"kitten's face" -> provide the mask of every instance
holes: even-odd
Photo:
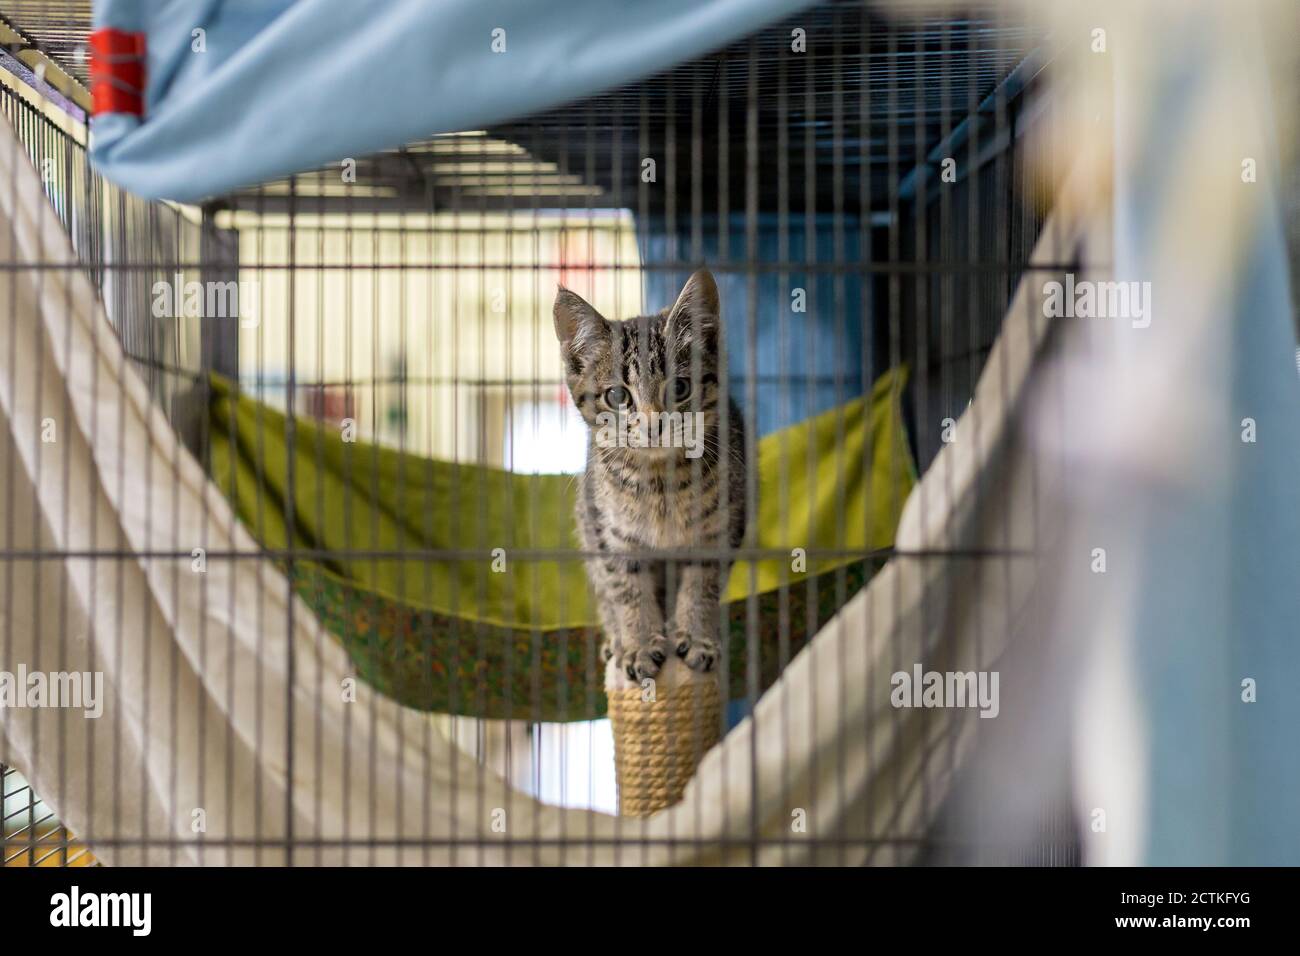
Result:
[[[597,447],[621,447],[642,458],[664,460],[676,456],[697,457],[705,429],[713,430],[719,401],[719,314],[717,289],[711,275],[703,269],[690,277],[673,307],[655,315],[637,317],[621,322],[604,320],[586,301],[562,288],[556,297],[554,316],[570,392],[585,421],[596,433]]]

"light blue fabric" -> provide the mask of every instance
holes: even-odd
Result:
[[[712,51],[809,5],[809,0],[576,0],[548,3],[526,0],[176,0],[96,0],[95,26],[147,33],[146,118],[109,113],[92,121],[92,159],[107,177],[143,197],[192,201],[343,159],[395,147],[437,133],[480,128],[524,116],[626,83]],[[492,52],[493,30],[504,29],[505,52]],[[205,53],[193,51],[195,29],[204,30]]]
[[[1300,819],[1296,819],[1300,783],[1300,750],[1294,739],[1300,723],[1300,648],[1295,631],[1300,618],[1300,388],[1293,361],[1295,347],[1282,228],[1273,203],[1262,203],[1254,246],[1245,250],[1222,319],[1231,325],[1226,403],[1235,428],[1226,435],[1204,434],[1206,462],[1219,455],[1231,479],[1214,494],[1195,501],[1154,494],[1145,502],[1149,544],[1140,557],[1143,581],[1132,650],[1143,693],[1136,696],[1152,743],[1146,788],[1150,795],[1144,863],[1151,865],[1297,865],[1300,861]],[[1138,184],[1130,195],[1135,213],[1119,243],[1121,259],[1139,275],[1152,239],[1146,228],[1151,207]],[[1242,443],[1237,422],[1246,414],[1257,421],[1258,443]],[[1258,682],[1258,701],[1246,705],[1241,699],[1243,677]],[[1152,148],[1148,170],[1158,170],[1161,152]]]
[[[1172,245],[1168,224],[1190,221],[1215,229],[1204,210],[1217,208],[1175,185],[1183,181],[1168,157],[1195,149],[1199,125],[1218,106],[1226,61],[1243,77],[1262,78],[1259,52],[1249,56],[1200,18],[1189,16],[1153,70],[1148,47],[1135,45],[1129,68],[1155,84],[1150,115],[1135,112],[1118,138],[1115,268],[1120,277],[1154,277],[1159,338],[1144,347],[1179,356],[1178,381],[1166,376],[1169,407],[1130,411],[1131,417],[1153,423],[1148,432],[1157,443],[1163,421],[1175,422],[1189,405],[1202,411],[1201,427],[1178,430],[1177,455],[1191,464],[1180,488],[1145,483],[1124,474],[1110,512],[1134,530],[1131,563],[1140,585],[1124,647],[1135,671],[1133,703],[1150,749],[1141,790],[1146,794],[1142,863],[1152,866],[1300,864],[1300,749],[1295,740],[1300,721],[1300,585],[1300,387],[1294,363],[1296,340],[1277,177],[1262,174],[1258,183],[1225,187],[1250,214],[1248,231],[1217,279],[1217,303],[1185,260],[1204,244]],[[1274,142],[1274,105],[1263,94],[1250,104],[1254,126],[1243,125],[1264,170],[1282,169]],[[1202,326],[1193,310],[1211,310],[1226,334],[1186,344]],[[1256,441],[1241,441],[1243,419],[1256,422]],[[1257,700],[1243,701],[1244,679],[1257,682]],[[1116,89],[1137,86],[1117,73]],[[1141,374],[1141,352],[1128,373]]]

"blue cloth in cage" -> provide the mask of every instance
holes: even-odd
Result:
[[[861,396],[887,368],[887,357],[874,350],[866,314],[871,305],[872,284],[869,273],[829,271],[823,267],[835,261],[836,226],[833,217],[819,216],[811,242],[805,229],[785,227],[784,238],[788,271],[779,271],[782,226],[774,215],[758,215],[754,221],[756,245],[748,251],[745,214],[735,212],[726,226],[732,254],[750,255],[769,269],[716,271],[720,294],[731,396],[752,419],[754,433],[760,437],[805,420]],[[645,270],[646,303],[651,309],[673,302],[691,270],[680,262],[692,247],[689,234],[669,232],[662,219],[651,219],[640,245],[644,263],[661,267]],[[844,261],[855,261],[863,255],[858,221],[851,217],[842,220],[839,238]],[[703,263],[723,261],[718,224],[711,220],[698,247]]]
[[[574,0],[546,4],[520,0],[277,0],[95,0],[95,28],[145,34],[144,118],[124,113],[103,113],[92,120],[91,159],[108,178],[141,196],[189,201],[418,140],[433,134],[474,129],[510,120],[635,80],[714,50],[809,5],[809,0]]]

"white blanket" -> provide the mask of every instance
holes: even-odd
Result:
[[[4,710],[0,756],[19,767],[72,831],[106,864],[271,864],[405,863],[906,863],[942,802],[978,721],[975,710],[899,709],[890,705],[891,674],[920,663],[956,670],[984,669],[1001,649],[1006,614],[1014,615],[1033,583],[1031,560],[1013,557],[998,563],[997,579],[924,555],[937,549],[1029,548],[1035,541],[1026,491],[1030,464],[1006,459],[1009,415],[1022,395],[1047,322],[1020,294],[991,356],[973,404],[906,508],[897,547],[915,556],[894,559],[798,656],[748,719],[707,755],[682,804],[643,822],[544,805],[511,789],[440,734],[427,719],[359,686],[349,701],[350,661],[271,563],[251,558],[258,548],[173,432],[129,362],[9,126],[0,127],[0,261],[21,266],[0,270],[0,551],[0,671],[103,672],[105,700],[98,719],[64,708]],[[1050,228],[1040,255],[1060,260],[1070,235]],[[205,548],[206,571],[194,571],[195,548]]]

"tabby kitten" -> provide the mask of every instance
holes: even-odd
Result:
[[[731,563],[725,553],[741,544],[745,526],[745,435],[740,410],[729,400],[724,425],[719,382],[723,369],[718,289],[710,272],[701,269],[690,277],[671,309],[622,321],[607,321],[579,296],[561,286],[554,304],[554,322],[571,395],[589,428],[588,456],[577,499],[576,518],[582,548],[590,554],[586,564],[605,634],[604,654],[632,681],[655,676],[670,654],[677,653],[692,670],[708,671],[720,660],[719,631],[720,595]],[[700,550],[699,559],[678,552]]]

